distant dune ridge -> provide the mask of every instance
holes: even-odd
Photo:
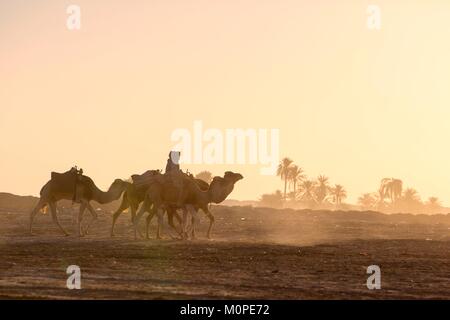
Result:
[[[26,212],[31,211],[38,201],[39,197],[29,196],[23,196],[15,195],[10,193],[0,192],[0,212]],[[238,207],[246,207],[265,208],[260,201],[248,200],[242,200],[226,199],[222,204],[223,206]],[[99,209],[106,212],[113,212],[120,206],[120,199],[107,204],[99,204],[94,202],[93,209]],[[58,202],[58,208],[65,208],[78,207],[78,205],[74,204],[70,201],[62,200]],[[345,212],[360,211],[369,212],[366,210],[359,210],[359,206],[355,205],[346,205],[346,210],[338,210],[335,212]],[[305,211],[303,210],[311,211],[310,209],[296,210],[289,208],[279,210]],[[443,214],[450,213],[450,208],[443,208]],[[317,210],[320,211],[330,211],[328,210]]]
[[[8,193],[0,193],[0,211],[13,212],[18,212],[31,211],[37,203],[39,199],[38,197],[30,196],[21,196]],[[120,200],[106,204],[102,205],[94,202],[94,209],[100,209],[104,211],[113,211],[117,209],[120,204]],[[72,201],[62,200],[57,203],[59,208],[63,207],[66,208],[72,207]]]
[[[0,211],[21,212],[31,210],[36,204],[39,198],[31,196],[20,196],[8,193],[0,193]]]

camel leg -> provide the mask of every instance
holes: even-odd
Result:
[[[135,240],[137,239],[137,235],[139,232],[140,237],[144,237],[143,236],[138,227],[139,226],[139,222],[141,218],[146,211],[149,211],[150,204],[148,200],[146,198],[139,209],[133,222],[134,228],[134,232]]]
[[[163,228],[163,224],[164,210],[163,211],[160,207],[158,210],[157,208],[157,216],[158,222],[157,233],[156,238],[158,239],[162,239],[161,236],[161,232]]]
[[[132,224],[136,216],[136,213],[139,207],[139,203],[131,202],[130,203],[131,218],[131,222]]]
[[[88,224],[84,232],[84,234],[88,234],[89,229],[93,222],[97,220],[98,218],[98,216],[96,212],[93,208],[88,202],[87,204],[87,208],[90,213],[91,213],[92,217],[92,219]]]
[[[197,210],[191,205],[188,205],[187,208],[189,211],[191,215],[191,236],[194,241],[196,238],[195,231],[196,225],[200,224],[199,223],[199,219]]]
[[[175,225],[174,222],[173,218],[175,217],[177,220],[180,226],[181,226],[181,221],[182,221],[176,210],[170,209],[167,211],[168,217],[168,222],[171,227],[176,231],[179,236],[182,236],[182,230],[179,230]],[[181,229],[181,227],[179,228]]]
[[[190,205],[186,205],[184,209],[187,213],[185,220],[186,225],[185,226],[185,232],[186,238],[189,238],[189,234],[192,232],[193,224],[192,226],[193,218],[194,218],[192,214],[191,207]],[[189,218],[190,216],[190,220]]]
[[[116,221],[122,212],[128,208],[129,206],[129,204],[127,200],[124,194],[124,196],[120,205],[120,206],[113,215],[113,219],[112,223],[110,236],[113,237],[114,237],[114,229]]]
[[[30,214],[30,225],[29,230],[31,236],[32,234],[32,227],[34,219],[36,215],[46,204],[45,200],[41,199],[40,199],[38,203]]]
[[[137,211],[139,207],[139,203],[132,203],[130,204],[131,218],[131,223],[133,223],[133,222],[136,217],[136,211]],[[144,236],[138,226],[137,233],[138,231],[139,237],[143,238]],[[144,213],[147,212],[149,212],[149,210],[146,206]]]
[[[146,224],[146,239],[150,239],[149,232],[150,225],[151,221],[153,218],[156,212],[155,208],[152,208],[148,216],[147,215]]]
[[[85,210],[87,205],[86,202],[82,202],[80,205],[80,207],[78,215],[78,223],[77,227],[78,231],[78,236],[81,237],[83,236],[82,227],[82,221]]]
[[[191,238],[192,240],[196,240],[195,227],[195,220],[193,216],[192,215],[191,222],[192,227],[191,230]]]
[[[183,212],[182,219],[182,238],[183,240],[187,240],[188,238],[188,230],[187,232],[188,224],[188,214],[189,214],[187,209],[186,206],[183,206],[182,208]]]
[[[56,206],[55,202],[49,202],[49,205],[53,221],[59,228],[64,235],[67,236],[68,236],[68,234],[63,228],[60,224],[58,219],[57,217],[57,213]]]
[[[194,241],[196,239],[196,235],[195,231],[197,226],[199,225],[200,219],[198,213],[198,211],[193,207],[191,208],[192,218],[192,232],[191,236]]]
[[[180,225],[181,225],[182,221],[182,218],[180,216],[176,211],[177,210],[173,211],[173,215],[177,220]]]
[[[207,238],[210,239],[211,239],[211,232],[213,225],[215,221],[215,219],[213,215],[209,210],[207,207],[206,208],[202,208],[202,209],[209,219],[210,220],[210,224],[207,233]]]

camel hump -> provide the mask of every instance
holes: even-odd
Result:
[[[133,183],[136,187],[147,185],[154,181],[155,176],[159,174],[159,171],[157,170],[149,170],[144,173],[140,175],[136,174],[135,174],[131,176]]]
[[[215,183],[219,182],[223,182],[224,180],[224,178],[219,176],[215,176],[214,178],[213,176],[212,182],[217,182]]]
[[[206,182],[200,179],[194,179],[194,180],[200,189],[201,190],[203,191],[207,191],[209,188],[209,184]]]
[[[52,180],[55,179],[59,178],[62,174],[57,172],[51,172],[51,178]]]
[[[54,180],[75,180],[77,175],[71,171],[66,171],[68,172],[61,173],[55,172],[51,172],[51,179]]]
[[[77,184],[79,178],[76,173],[69,171],[62,173],[55,172],[51,172],[51,179],[52,189],[57,190],[60,192],[65,193],[69,193],[74,192],[76,184]]]

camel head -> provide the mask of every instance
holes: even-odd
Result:
[[[209,188],[210,198],[211,202],[216,203],[220,203],[226,199],[229,194],[233,191],[235,183],[244,178],[241,174],[228,171],[224,173],[224,177],[220,177],[216,176],[211,183]]]
[[[243,179],[243,176],[241,174],[232,172],[233,171],[226,171],[224,175],[224,179],[232,182],[233,184],[237,182],[238,181]]]
[[[119,179],[115,179],[114,181],[107,192],[99,195],[99,199],[97,201],[100,203],[107,203],[120,198],[123,192],[125,192],[130,184],[127,182],[123,180]]]

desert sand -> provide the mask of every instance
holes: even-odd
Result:
[[[207,220],[202,216],[197,240],[183,241],[171,239],[167,224],[164,229],[165,240],[154,240],[156,220],[152,225],[152,240],[134,240],[129,213],[119,217],[115,237],[110,239],[111,212],[99,212],[99,218],[93,225],[89,234],[83,238],[77,238],[71,214],[67,213],[60,214],[60,221],[72,235],[62,237],[49,215],[39,214],[35,222],[34,237],[28,234],[28,212],[0,212],[0,298],[7,299],[271,299],[450,299],[450,215],[418,215],[402,214],[388,215],[372,212],[295,211],[264,208],[215,206],[211,209],[216,218],[212,241],[205,238]],[[365,284],[368,276],[366,272],[368,265],[379,265],[381,269],[381,290],[369,290]],[[68,290],[66,268],[70,265],[80,265],[82,290]]]

